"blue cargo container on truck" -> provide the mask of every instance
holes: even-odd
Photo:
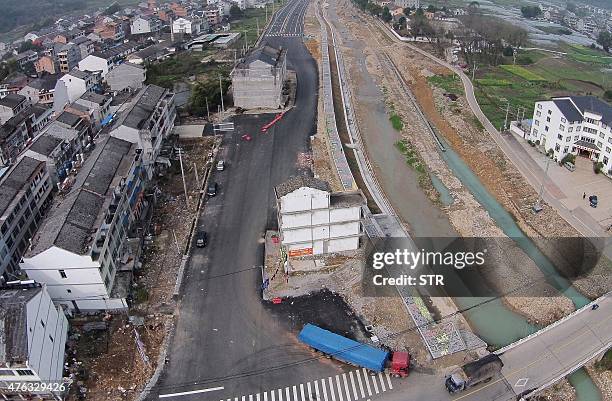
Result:
[[[406,352],[390,352],[361,343],[339,335],[311,324],[307,324],[298,335],[299,340],[309,346],[336,359],[356,366],[363,367],[374,372],[382,372],[389,363],[390,367],[390,374],[403,377],[408,375],[409,361],[409,354]]]

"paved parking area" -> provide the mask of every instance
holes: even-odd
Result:
[[[548,178],[547,187],[554,183],[554,192],[557,192],[557,197],[567,209],[578,215],[588,214],[594,219],[606,230],[612,223],[612,180],[604,175],[594,173],[592,161],[583,157],[576,157],[576,169],[572,172],[561,166],[551,161],[548,170]],[[544,170],[548,158],[519,138],[520,143],[537,164]],[[589,195],[597,195],[599,203],[597,208],[590,207],[588,199]],[[585,200],[582,195],[586,194]]]

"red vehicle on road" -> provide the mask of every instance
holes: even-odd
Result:
[[[252,139],[251,135],[245,134],[241,136],[241,139],[244,141],[251,141]]]

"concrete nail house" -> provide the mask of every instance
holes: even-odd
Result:
[[[314,178],[303,176],[296,176],[279,185],[275,189],[279,227],[281,238],[281,242],[290,257],[331,253],[358,249],[360,245],[360,238],[363,232],[362,227],[362,208],[365,203],[365,199],[361,191],[331,192],[327,182]]]

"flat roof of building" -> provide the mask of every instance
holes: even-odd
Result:
[[[28,333],[27,304],[42,291],[41,285],[33,285],[30,287],[5,289],[0,290],[0,363],[4,364],[19,363],[27,362],[29,356],[28,339]]]

